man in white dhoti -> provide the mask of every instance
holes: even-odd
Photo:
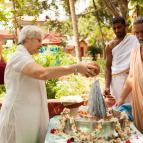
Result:
[[[45,87],[44,80],[55,78],[76,72],[78,72],[86,76],[90,77],[94,76],[99,73],[99,68],[94,62],[88,63],[79,63],[71,66],[51,67],[45,68],[36,63],[32,58],[32,54],[38,53],[41,45],[41,32],[39,28],[35,26],[27,26],[22,29],[19,37],[19,41],[20,45],[17,47],[16,51],[11,58],[10,62],[8,62],[5,73],[5,77],[6,95],[1,109],[0,116],[0,143],[44,143],[45,138],[48,126],[48,117],[47,100]]]
[[[109,43],[106,48],[106,60],[105,79],[105,94],[110,94],[110,90],[111,90],[111,94],[117,99],[120,97],[121,91],[128,75],[130,62],[130,55],[132,48],[133,48],[137,47],[138,43],[138,42],[137,38],[133,35],[127,35],[126,30],[126,25],[125,21],[123,17],[114,17],[112,21],[112,27],[114,32],[116,36],[114,40]],[[126,102],[130,102],[130,97],[127,98]]]

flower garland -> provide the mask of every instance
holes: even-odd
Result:
[[[67,141],[67,143],[73,143],[71,142],[82,143],[97,143],[95,142],[102,143],[119,143],[122,141],[126,141],[126,143],[130,143],[130,141],[128,139],[131,134],[130,125],[130,121],[129,123],[128,118],[126,114],[122,112],[120,118],[121,119],[123,120],[124,129],[122,129],[121,125],[119,122],[118,118],[113,117],[109,120],[114,123],[115,130],[113,135],[112,136],[107,138],[98,136],[102,128],[102,124],[106,121],[102,119],[101,119],[96,126],[96,128],[93,132],[89,133],[88,134],[83,132],[77,128],[75,122],[74,118],[70,116],[70,109],[65,108],[61,114],[60,126],[59,129],[52,129],[51,132],[52,133],[64,136],[68,136],[69,138]],[[68,129],[66,128],[68,125]]]

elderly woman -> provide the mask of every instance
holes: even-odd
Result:
[[[47,80],[78,72],[88,77],[92,77],[99,73],[99,68],[94,62],[88,63],[80,63],[73,65],[67,66],[53,67],[49,67],[45,68],[35,62],[32,58],[32,54],[38,53],[40,48],[42,39],[41,32],[39,28],[35,26],[25,26],[21,31],[19,37],[19,41],[20,45],[18,46],[16,51],[11,58],[10,62],[7,65],[5,73],[5,77],[6,95],[1,109],[0,120],[0,142],[3,143],[44,143],[45,138],[48,126],[48,117],[47,100],[45,86],[44,81]]]

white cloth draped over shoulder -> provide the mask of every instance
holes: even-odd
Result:
[[[130,63],[130,54],[132,49],[137,47],[137,46],[139,43],[137,39],[134,35],[127,35],[117,46],[113,48],[112,53],[113,58],[112,60],[112,64],[111,71],[112,69],[112,74],[117,74],[129,69]]]
[[[22,73],[22,70],[27,64],[35,62],[34,61],[28,51],[21,45],[19,45],[16,51],[11,58],[11,59],[8,63],[5,72],[5,77],[6,95],[4,99],[0,114],[0,143],[44,143],[45,138],[48,127],[48,123],[49,117],[48,118],[47,97],[46,92],[45,85],[44,81],[38,80],[26,75]]]
[[[113,56],[111,69],[112,71],[111,90],[111,94],[115,96],[115,97],[117,100],[120,96],[125,82],[127,78],[130,64],[130,57],[131,51],[134,47],[135,49],[139,43],[137,39],[134,35],[127,35],[117,46],[113,48],[112,52],[112,56]],[[126,102],[130,102],[130,97],[129,95],[126,101]]]

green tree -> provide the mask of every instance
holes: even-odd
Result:
[[[120,15],[127,19],[129,19],[129,12],[132,10],[134,10],[136,12],[136,16],[138,16],[143,15],[143,4],[142,0],[102,0],[102,1],[106,7],[108,12],[111,12],[109,13],[113,16],[118,16]],[[130,5],[133,6],[133,9],[131,9],[130,10]]]
[[[57,0],[51,0],[51,2],[44,0],[43,1],[39,0],[11,0],[9,3],[1,2],[0,12],[0,16],[1,22],[2,20],[5,24],[9,24],[7,23],[10,22],[13,24],[11,28],[11,29],[14,28],[14,32],[17,37],[17,30],[20,29],[20,25],[18,21],[21,20],[22,20],[23,16],[34,16],[33,24],[35,24],[37,19],[39,15],[40,14],[45,10],[53,8],[57,9],[58,7],[56,1]]]
[[[49,29],[49,31],[55,32],[59,31],[58,32],[64,35],[72,35],[72,24],[70,19],[69,19],[62,21],[54,20],[50,20],[44,23],[44,27],[46,27],[43,29]]]
[[[0,21],[5,25],[7,25],[11,16],[11,14],[9,10],[6,8],[10,6],[8,5],[10,4],[1,2],[0,5]]]
[[[143,16],[143,1],[141,0],[130,0],[129,3],[130,7],[131,5],[131,10],[133,10],[133,14],[136,16]]]
[[[89,48],[88,49],[89,53],[93,56],[93,59],[95,59],[95,54],[100,53],[100,54],[104,54],[105,43],[109,41],[113,38],[113,34],[111,29],[110,26],[110,21],[112,17],[103,9],[101,11],[101,7],[100,4],[96,3],[96,5],[92,5],[94,4],[92,0],[90,4],[90,5],[82,14],[78,15],[79,17],[79,22],[78,24],[80,36],[85,39],[88,39]]]

